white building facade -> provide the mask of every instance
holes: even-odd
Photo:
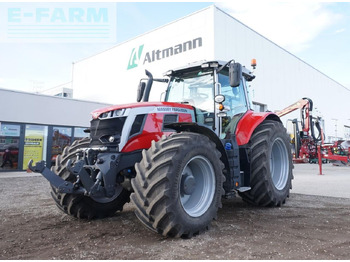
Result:
[[[90,135],[83,131],[90,126],[91,112],[99,108],[108,106],[109,104],[93,102],[29,93],[3,89],[0,90],[0,171],[9,171],[26,170],[28,162],[31,158],[35,161],[45,160],[48,166],[54,164],[56,156],[62,153],[63,149],[78,139],[88,136]]]
[[[71,82],[63,84],[62,84],[58,86],[44,90],[37,92],[40,94],[48,95],[53,96],[69,98],[73,98],[73,90],[71,87]]]
[[[258,65],[255,71],[256,79],[251,83],[250,92],[252,100],[256,102],[256,107],[267,109],[271,111],[282,109],[304,97],[310,97],[314,103],[314,113],[324,118],[326,139],[330,141],[338,139],[350,139],[350,90],[259,34],[232,17],[215,6],[211,6],[202,10],[116,46],[103,52],[77,62],[73,66],[73,74],[72,85],[75,98],[114,104],[124,104],[136,101],[136,91],[140,79],[146,77],[144,72],[145,68],[152,73],[154,77],[162,77],[164,72],[170,69],[185,65],[192,62],[204,60],[228,60],[233,59],[248,67],[252,58],[257,60]],[[157,83],[153,87],[150,100],[159,101],[162,93],[165,89],[166,85]],[[285,124],[287,119],[300,118],[299,111],[286,116],[282,120]]]

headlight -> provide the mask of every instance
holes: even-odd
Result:
[[[218,95],[216,95],[214,99],[216,103],[223,103],[225,100],[225,96],[220,94]]]
[[[213,68],[217,68],[219,67],[219,63],[215,61],[211,61],[213,62],[206,62],[202,64],[201,63],[201,68],[206,68],[210,67]]]
[[[217,112],[217,117],[226,117],[227,115],[227,113],[225,112],[219,112],[218,114]]]
[[[119,110],[114,110],[113,113],[113,117],[118,117],[124,115],[125,109],[117,109]]]

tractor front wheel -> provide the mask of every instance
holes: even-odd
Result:
[[[102,218],[112,216],[117,211],[122,211],[124,204],[130,201],[130,192],[118,185],[116,185],[116,192],[114,196],[110,198],[92,198],[87,196],[67,193],[60,193],[52,186],[51,194],[57,206],[64,212],[77,218],[85,219]],[[70,159],[75,164],[77,157],[76,155],[79,149],[84,148],[88,148],[90,142],[89,138],[83,138],[83,139],[75,141],[72,145],[65,148],[62,154],[57,156],[56,161],[56,165],[52,167],[52,171],[53,171],[64,180],[74,183],[77,178],[69,172],[66,165]]]
[[[209,226],[212,220],[216,217],[218,208],[221,207],[221,198],[223,194],[223,183],[225,179],[222,172],[224,166],[220,159],[220,154],[216,147],[216,145],[205,136],[199,134],[189,133],[178,133],[167,137],[163,137],[158,143],[153,141],[150,149],[143,151],[143,157],[141,162],[136,165],[137,177],[131,181],[134,191],[131,196],[132,201],[136,207],[136,215],[142,223],[150,229],[159,233],[165,236],[189,238],[206,230]]]

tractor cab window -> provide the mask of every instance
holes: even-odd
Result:
[[[227,117],[222,117],[222,131],[221,138],[229,137],[229,134],[234,133],[237,124],[239,119],[243,113],[245,113],[248,109],[245,89],[244,88],[244,78],[242,78],[240,85],[237,87],[231,87],[229,83],[229,79],[228,72],[223,70],[219,73],[218,77],[221,88],[220,94],[224,95],[225,97],[224,105],[227,113]]]
[[[204,70],[188,72],[173,76],[171,80],[168,88],[167,95],[165,100],[168,102],[173,102],[186,103],[191,105],[196,108],[197,123],[206,125],[212,129],[214,122],[214,91],[213,70]]]

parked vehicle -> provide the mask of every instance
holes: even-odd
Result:
[[[261,206],[282,206],[288,197],[291,185],[293,167],[288,135],[278,116],[271,112],[257,113],[251,110],[246,83],[253,80],[255,76],[240,64],[232,60],[228,62],[215,61],[195,63],[185,67],[168,71],[166,79],[154,79],[151,73],[146,71],[148,78],[140,81],[137,96],[138,103],[112,106],[94,111],[89,129],[90,137],[75,142],[70,146],[65,148],[62,155],[57,155],[56,164],[50,172],[43,161],[33,166],[29,163],[31,170],[41,173],[52,184],[52,195],[58,207],[67,214],[80,218],[106,217],[123,208],[124,204],[130,200],[134,203],[136,216],[148,228],[165,236],[189,238],[208,229],[211,222],[216,216],[222,197],[231,198],[237,193],[247,202]],[[148,102],[153,81],[168,82],[164,102]]]

